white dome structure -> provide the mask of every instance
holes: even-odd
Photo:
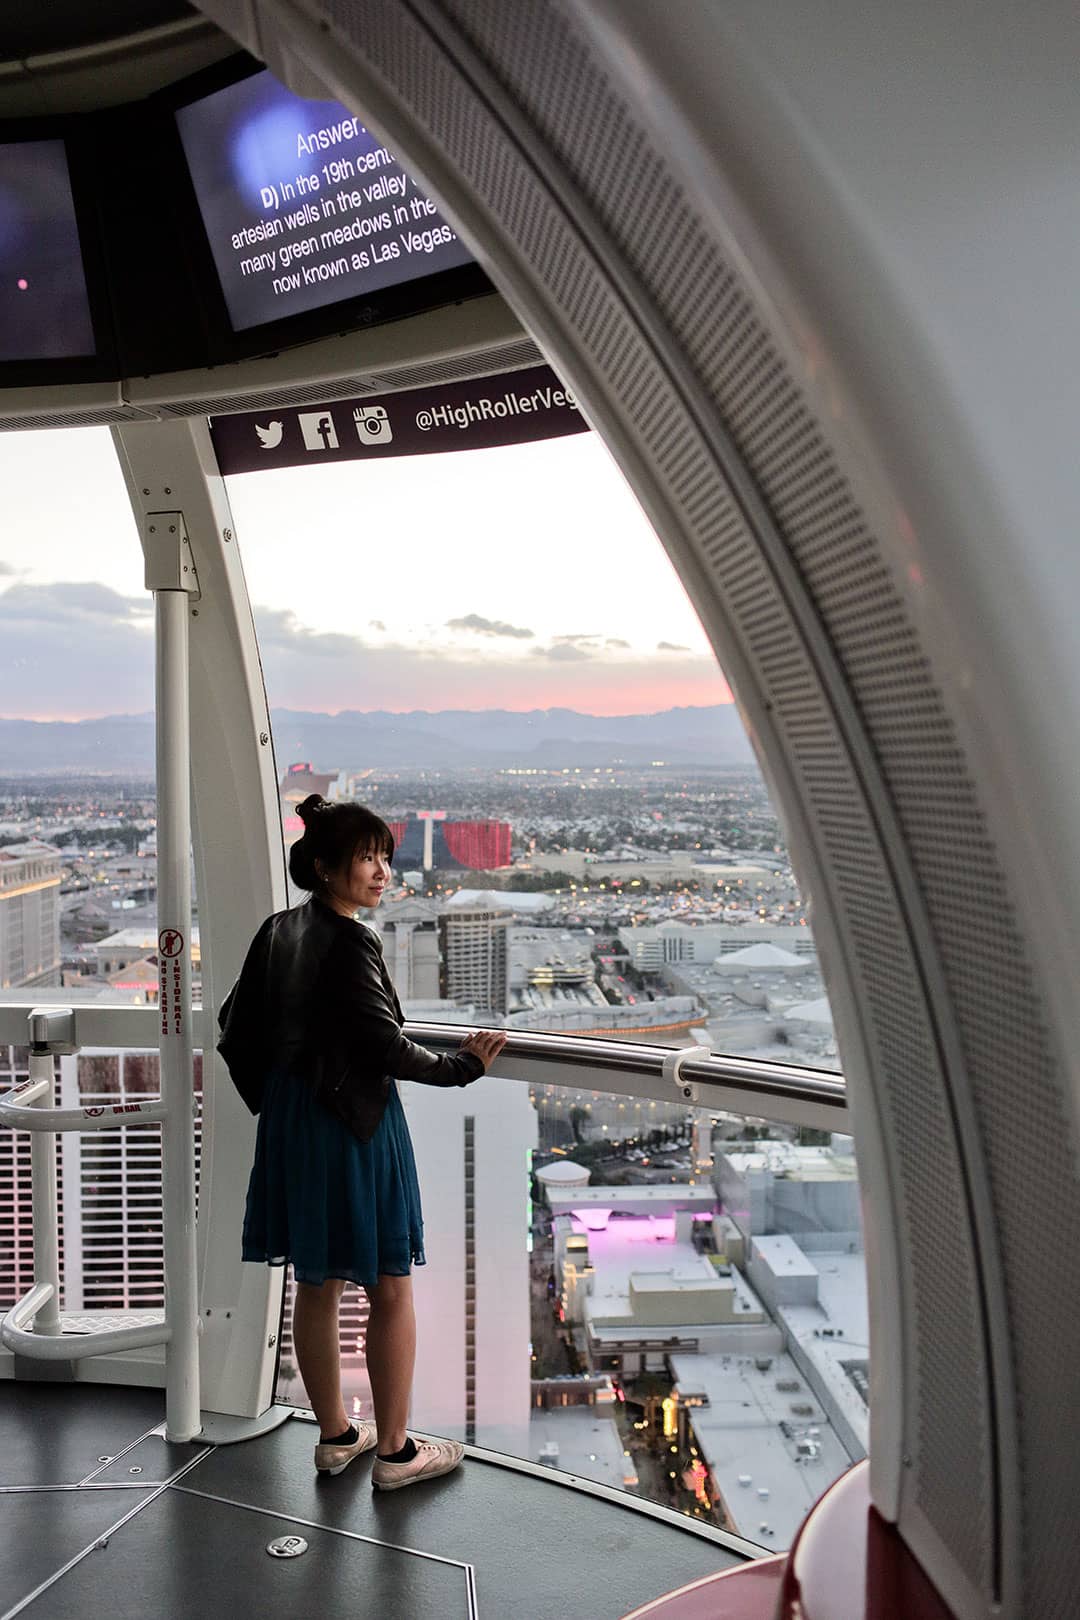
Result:
[[[590,1170],[569,1160],[560,1160],[535,1170],[537,1179],[546,1191],[549,1187],[561,1191],[586,1187],[589,1182]]]
[[[794,974],[805,973],[812,965],[811,960],[767,942],[759,942],[734,952],[722,954],[715,959],[712,965],[713,973],[736,976],[751,971],[766,971],[772,973]]]

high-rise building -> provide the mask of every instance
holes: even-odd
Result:
[[[441,955],[440,995],[456,1002],[474,1004],[481,1020],[485,1012],[502,1017],[507,1013],[509,1005],[509,958],[508,933],[514,916],[507,910],[477,906],[446,911],[438,918]]]
[[[419,1348],[410,1420],[419,1428],[523,1456],[529,1454],[530,1372],[529,1196],[531,1155],[537,1144],[537,1117],[525,1086],[487,1076],[464,1088],[438,1089],[414,1083],[402,1083],[401,1091],[414,1147],[424,1209],[426,1265],[413,1273]]]
[[[61,971],[59,894],[61,881],[61,860],[57,849],[36,839],[0,848],[0,988],[59,984]]]
[[[161,1177],[161,1126],[156,1124],[136,1125],[84,1134],[69,1132],[62,1137],[63,1173],[63,1226],[66,1242],[63,1277],[67,1310],[156,1310],[164,1304],[164,1264]],[[142,1101],[160,1094],[159,1054],[155,1051],[90,1051],[59,1059],[62,1107],[103,1107]],[[202,1090],[202,1054],[194,1054],[194,1086],[197,1097]],[[201,1114],[195,1116],[196,1178],[201,1153]]]
[[[384,945],[384,957],[401,1002],[434,1001],[440,996],[440,975],[438,909],[431,901],[408,899],[395,904],[393,909],[380,915],[379,919]]]
[[[33,1221],[32,1214],[31,1133],[0,1129],[0,1310],[7,1310],[32,1287],[34,1280]],[[25,1083],[29,1077],[27,1048],[0,1045],[0,1095]],[[58,1180],[62,1198],[62,1171]]]
[[[111,1130],[62,1133],[57,1151],[62,1303],[65,1312],[160,1310],[164,1301],[164,1264],[161,1179],[161,1125],[129,1125]],[[86,1051],[56,1059],[57,1079],[54,1099],[60,1107],[102,1109],[159,1095],[159,1057],[157,1051]],[[34,1280],[29,1133],[1,1131],[0,1144],[0,1306],[6,1308],[30,1288]],[[27,1079],[25,1048],[0,1047],[0,1093]],[[195,1095],[201,1094],[202,1056],[194,1054]],[[200,1162],[201,1118],[195,1114],[196,1176]]]

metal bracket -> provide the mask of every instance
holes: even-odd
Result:
[[[72,1055],[79,1050],[76,1029],[76,1014],[71,1008],[39,1007],[32,1009],[29,1015],[29,1031],[30,1051],[35,1055]]]
[[[182,511],[147,513],[145,517],[144,550],[146,590],[154,591],[182,591],[197,600],[201,595],[195,563]]]
[[[681,1071],[686,1062],[706,1059],[712,1056],[710,1047],[700,1046],[672,1050],[664,1059],[662,1066],[662,1077],[677,1090],[685,1101],[695,1103],[699,1100],[699,1087],[697,1083],[682,1079]]]

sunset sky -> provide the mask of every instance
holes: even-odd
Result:
[[[699,624],[663,551],[600,442],[589,434],[516,447],[265,472],[230,479],[229,494],[259,632],[270,702],[275,707],[326,710],[569,707],[601,715],[726,702],[728,691]],[[44,719],[145,711],[153,707],[151,615],[134,524],[107,431],[87,429],[0,436],[0,488],[4,490],[5,528],[0,548],[0,715]]]

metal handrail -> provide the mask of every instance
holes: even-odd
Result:
[[[63,1333],[48,1335],[42,1333],[35,1321],[45,1306],[57,1298],[51,1282],[38,1282],[6,1313],[0,1326],[0,1333],[7,1348],[38,1360],[53,1361],[69,1361],[83,1356],[107,1354],[164,1344],[170,1339],[170,1328],[166,1322],[111,1329],[97,1329],[78,1335]]]
[[[57,1010],[52,1017],[64,1024],[59,1039],[33,1044],[35,1021],[43,1020],[40,1008],[29,1013],[31,1032],[30,1079],[0,1100],[0,1127],[30,1130],[34,1249],[34,1284],[0,1319],[0,1340],[7,1349],[35,1360],[64,1361],[169,1343],[172,1328],[165,1322],[66,1334],[59,1309],[60,1292],[56,1166],[56,1132],[82,1132],[164,1120],[169,1112],[160,1098],[145,1104],[120,1104],[109,1107],[57,1109],[54,1105],[54,1053],[76,1051],[75,1020],[69,1009]]]
[[[708,1058],[688,1057],[682,1065],[682,1076],[700,1087],[699,1105],[846,1133],[850,1132],[846,1087],[842,1074],[831,1071],[713,1052]],[[580,1087],[659,1101],[679,1101],[676,1091],[663,1079],[663,1067],[673,1048],[578,1035],[516,1030],[507,1032],[507,1042],[493,1072],[504,1078],[536,1083],[540,1064],[555,1071],[573,1069]],[[75,1007],[81,1049],[151,1049],[156,1008],[106,1007],[99,1003]],[[440,1052],[455,1050],[471,1026],[408,1021],[405,1026],[406,1036]],[[18,1043],[16,1018],[24,1031],[29,1006],[0,1005],[0,1042]],[[195,1013],[204,1019],[203,1049],[213,1046],[210,1012]],[[0,1107],[16,1098],[17,1091],[7,1094]],[[550,1083],[566,1083],[556,1072]]]
[[[146,1103],[130,1103],[72,1108],[35,1109],[31,1104],[48,1083],[36,1082],[6,1094],[0,1101],[0,1125],[19,1130],[54,1132],[59,1131],[89,1132],[139,1124],[161,1122],[166,1118],[166,1104],[158,1097]]]
[[[52,1074],[47,1078],[31,1079],[15,1087],[0,1100],[0,1118],[9,1113],[14,1114],[10,1121],[14,1127],[21,1116],[21,1110],[50,1092],[52,1084]],[[15,1128],[22,1128],[21,1124]]]
[[[833,1072],[714,1053],[705,1056],[687,1053],[680,1066],[678,1087],[665,1080],[664,1066],[679,1049],[589,1037],[513,1030],[493,1069],[496,1076],[536,1082],[536,1065],[576,1069],[582,1088],[660,1101],[683,1101],[682,1082],[690,1081],[698,1091],[694,1105],[813,1126],[845,1134],[850,1132],[846,1088],[842,1075]],[[409,1022],[404,1028],[408,1037],[438,1051],[454,1051],[468,1030],[466,1026]],[[550,1083],[566,1083],[553,1074]]]

